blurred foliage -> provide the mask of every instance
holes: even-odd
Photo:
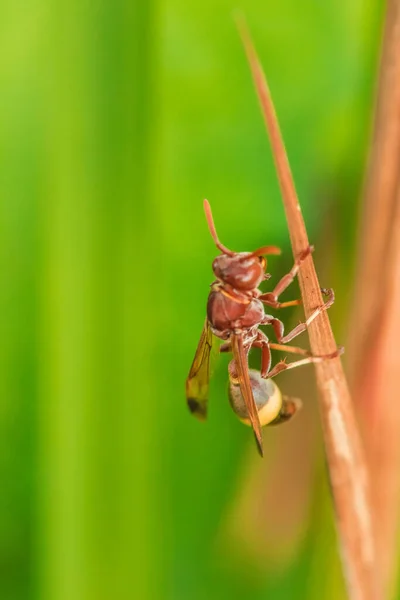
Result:
[[[232,4],[224,0],[202,2],[125,0],[57,3],[41,0],[0,3],[1,300],[0,403],[0,597],[9,600],[89,600],[93,598],[232,599],[341,598],[342,588],[320,436],[314,428],[314,452],[304,458],[311,469],[300,538],[286,562],[256,565],[240,540],[232,544],[223,523],[257,458],[249,431],[236,421],[226,401],[226,357],[220,359],[213,381],[209,423],[204,427],[188,416],[184,403],[183,386],[202,328],[214,250],[202,212],[202,197],[210,199],[221,240],[237,251],[274,243],[285,249],[283,261],[271,258],[269,269],[277,278],[291,262],[285,221],[270,152],[245,59],[231,18]],[[324,265],[331,265],[333,283],[342,292],[332,313],[339,329],[344,330],[353,261],[358,199],[367,149],[382,13],[382,4],[282,0],[278,4],[249,0],[244,7],[270,82],[309,231]],[[267,453],[279,461],[279,441],[283,432],[266,432]],[[294,456],[301,456],[303,433],[299,426]],[[264,472],[268,496],[275,495]],[[266,528],[265,547],[272,546]],[[261,516],[274,523],[274,513]]]

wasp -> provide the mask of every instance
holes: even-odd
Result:
[[[297,257],[291,270],[281,278],[272,292],[263,293],[259,288],[260,284],[272,276],[266,272],[268,255],[278,255],[282,252],[277,246],[264,246],[252,252],[235,252],[230,250],[219,241],[209,203],[205,199],[204,208],[209,230],[216,246],[222,252],[213,260],[212,267],[216,280],[212,283],[207,303],[207,314],[204,327],[186,383],[186,396],[189,410],[202,421],[206,418],[209,392],[209,362],[214,337],[221,339],[220,352],[232,352],[233,358],[228,365],[229,383],[229,398],[233,410],[242,421],[252,426],[259,452],[263,456],[263,447],[261,427],[281,423],[291,418],[302,404],[299,400],[283,396],[272,378],[284,370],[292,369],[306,364],[319,362],[339,356],[344,349],[340,347],[331,355],[315,356],[303,348],[285,345],[306,330],[312,321],[323,311],[327,310],[335,301],[333,289],[321,289],[327,300],[323,305],[315,309],[305,322],[300,323],[285,335],[283,321],[265,312],[264,306],[280,309],[301,304],[301,300],[280,302],[279,297],[294,280],[302,263],[314,249],[310,245]],[[302,359],[287,363],[284,359],[272,367],[271,349],[302,355]],[[261,370],[248,369],[248,354],[252,348],[259,348],[261,352]],[[271,342],[260,326],[271,326],[278,343]]]

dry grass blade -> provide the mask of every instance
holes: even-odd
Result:
[[[398,349],[398,342],[400,334],[400,313],[398,307],[398,300],[400,293],[400,181],[399,176],[400,142],[400,0],[389,0],[387,4],[386,17],[372,145],[364,195],[364,218],[354,299],[353,313],[357,315],[353,322],[351,341],[351,368],[353,396],[363,420],[363,431],[371,479],[374,483],[372,497],[373,514],[377,525],[375,533],[377,556],[384,591],[390,591],[396,575],[400,492],[400,407],[398,403],[398,374],[400,370],[400,355]]]
[[[381,598],[375,566],[375,552],[367,468],[349,390],[340,359],[336,358],[315,365],[320,401],[320,408],[331,484],[341,545],[343,563],[348,592],[350,599],[375,600]],[[244,22],[239,20],[239,28],[253,76],[270,139],[283,198],[293,252],[295,258],[308,247],[309,243],[290,168],[265,76]],[[303,263],[299,273],[299,279],[306,317],[310,315],[316,307],[323,304],[321,292],[312,257],[310,255]],[[335,351],[336,345],[327,313],[323,311],[308,328],[312,351],[316,355],[326,355]]]
[[[371,347],[378,327],[376,316],[384,305],[385,293],[371,293],[371,289],[382,290],[387,281],[384,267],[390,241],[390,232],[395,209],[400,154],[400,0],[388,0],[387,9],[375,117],[374,130],[365,185],[363,208],[363,224],[360,245],[352,324],[349,343],[352,381],[357,385],[365,370],[364,353],[359,353],[359,348]]]
[[[373,353],[368,354],[364,363],[365,377],[359,381],[356,391],[359,402],[368,401],[363,412],[368,463],[374,483],[372,498],[374,517],[379,525],[376,529],[376,539],[377,557],[385,591],[391,588],[397,565],[397,554],[400,484],[400,411],[396,405],[398,394],[398,375],[400,367],[400,359],[398,350],[400,327],[400,313],[398,305],[400,289],[400,199],[397,195],[397,209],[393,219],[393,230],[390,241],[387,268],[391,275],[386,291],[386,301],[379,315],[379,330],[374,340]]]

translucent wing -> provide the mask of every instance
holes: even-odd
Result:
[[[241,392],[245,402],[248,414],[255,436],[258,449],[261,456],[263,456],[263,448],[261,428],[259,417],[252,391],[248,369],[247,354],[244,348],[242,334],[232,334],[231,337],[233,354],[237,373],[237,377]]]
[[[210,355],[212,347],[212,341],[213,335],[208,320],[206,319],[204,327],[188,377],[186,381],[186,397],[189,409],[198,419],[205,420],[207,414],[207,410],[209,386],[209,369]]]

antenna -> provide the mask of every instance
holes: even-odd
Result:
[[[211,235],[218,249],[224,254],[234,257],[235,253],[224,246],[219,240],[215,227],[212,214],[211,208],[209,202],[205,198],[204,203],[204,209],[207,221]]]
[[[280,255],[282,250],[278,247],[274,246],[265,246],[258,249],[251,253],[252,256],[274,255]]]

